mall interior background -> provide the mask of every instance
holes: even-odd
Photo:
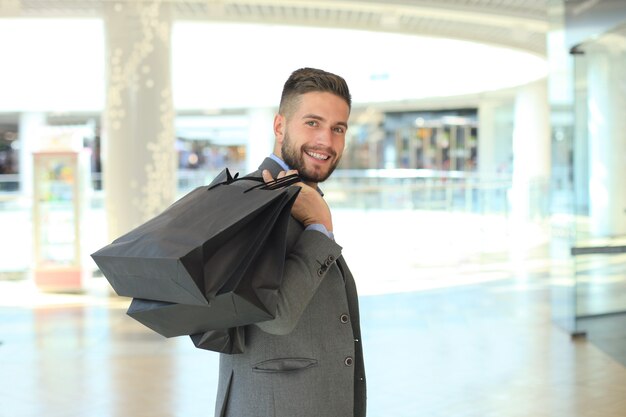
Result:
[[[48,1],[0,0],[0,50],[6,58],[0,65],[0,308],[8,317],[20,307],[38,315],[51,305],[121,302],[112,296],[89,254],[157,213],[193,188],[207,183],[224,167],[243,173],[252,170],[272,148],[271,124],[282,81],[297,67],[316,66],[345,75],[355,99],[343,162],[322,190],[335,213],[337,233],[353,266],[368,317],[382,322],[385,298],[492,282],[513,275],[516,288],[545,288],[550,325],[574,339],[584,335],[611,358],[626,366],[626,188],[623,184],[626,162],[626,4],[618,0],[585,1],[581,0],[356,2],[240,1]],[[406,299],[399,322],[423,320]],[[366,261],[393,258],[394,268]],[[367,224],[371,239],[362,239],[362,225]]]

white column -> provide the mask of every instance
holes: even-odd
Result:
[[[599,47],[589,49],[588,54],[587,78],[588,82],[588,131],[590,178],[589,186],[590,202],[590,224],[592,236],[607,237],[626,234],[626,186],[623,181],[626,176],[626,87],[626,51],[618,48],[620,44],[616,42],[611,49]]]
[[[274,144],[273,123],[275,112],[272,108],[254,108],[249,111],[249,130],[248,141],[246,151],[246,172],[251,172],[256,170],[260,164],[273,150]]]
[[[478,114],[478,170],[481,175],[486,178],[494,176],[498,169],[498,161],[496,155],[496,128],[495,115],[497,104],[489,100],[483,100],[479,103]]]
[[[33,153],[37,148],[39,142],[40,142],[43,129],[46,124],[46,115],[43,113],[21,113],[19,121],[19,167],[20,189],[21,195],[30,199],[33,195]]]
[[[103,173],[107,219],[110,239],[116,238],[159,213],[175,200],[176,180],[176,164],[174,122],[170,68],[171,20],[169,4],[158,1],[145,2],[120,2],[104,4],[107,48],[107,102],[104,116]]]
[[[537,215],[547,214],[548,195],[551,160],[551,150],[549,116],[549,110],[546,81],[542,80],[520,88],[515,101],[513,139],[513,165],[511,199],[511,211],[514,220],[524,222]]]

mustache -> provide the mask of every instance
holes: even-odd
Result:
[[[319,152],[327,154],[333,158],[336,158],[337,154],[333,149],[329,147],[319,146],[304,146],[301,148],[303,152],[307,151],[312,152]]]

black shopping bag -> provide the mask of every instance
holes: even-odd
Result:
[[[128,309],[127,314],[156,332],[166,337],[189,335],[196,347],[229,354],[242,353],[244,348],[244,327],[234,327],[227,329],[205,330],[209,327],[215,327],[218,320],[219,314],[212,314],[214,306],[202,306],[178,304],[152,300],[134,298]]]
[[[281,283],[285,257],[287,227],[291,209],[300,187],[285,187],[298,180],[295,176],[252,187],[248,181],[238,181],[225,169],[209,187],[199,187],[179,200],[159,215],[121,237],[93,254],[93,259],[118,294],[135,298],[127,314],[167,337],[186,334],[195,335],[215,331],[210,341],[219,339],[218,334],[233,334],[229,329],[274,318],[278,289]]]
[[[230,354],[244,353],[245,339],[245,331],[244,327],[237,327],[223,330],[212,330],[204,333],[196,334],[190,336],[193,342],[197,348]]]

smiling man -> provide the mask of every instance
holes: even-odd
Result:
[[[341,157],[345,142],[345,137],[350,109],[345,99],[328,92],[320,92],[312,91],[303,96],[288,99],[283,111],[275,117],[274,130],[276,137],[276,147],[275,151],[291,169],[297,170],[304,181],[314,184],[326,180],[336,167]],[[293,108],[295,104],[299,104],[298,108]]]
[[[350,92],[343,78],[321,70],[305,68],[293,72],[285,84],[278,113],[274,120],[275,145],[273,154],[266,158],[253,176],[261,176],[267,181],[297,172],[304,181],[297,184],[301,190],[294,204],[288,229],[286,258],[276,317],[272,320],[247,326],[245,330],[245,353],[236,355],[222,354],[220,358],[220,374],[215,416],[229,417],[365,417],[366,391],[357,294],[354,280],[341,253],[341,247],[334,241],[331,213],[317,185],[329,177],[339,162],[343,153],[351,106]]]

